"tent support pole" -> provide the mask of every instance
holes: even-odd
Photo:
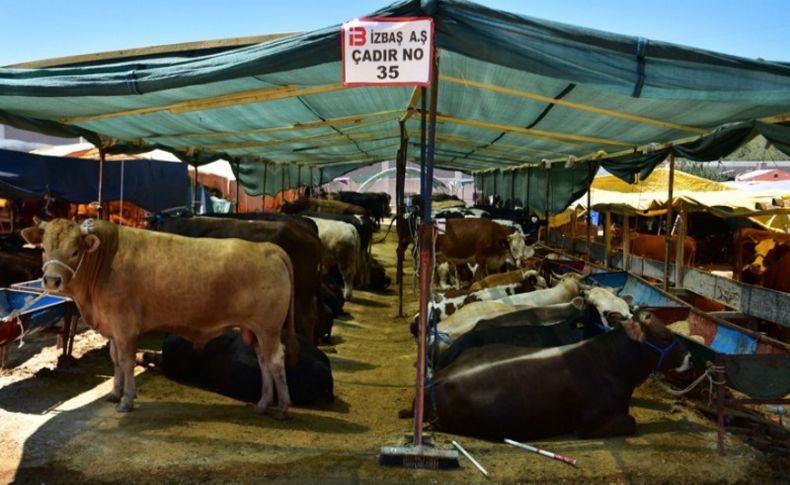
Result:
[[[665,223],[665,240],[664,263],[664,290],[667,292],[670,286],[669,275],[670,258],[672,239],[672,225],[673,213],[672,208],[674,179],[675,157],[674,150],[670,150],[669,176],[668,181],[668,194]]]
[[[398,236],[397,258],[396,282],[399,286],[398,291],[398,317],[403,317],[403,288],[404,284],[403,271],[405,256],[405,251],[409,241],[409,235],[408,222],[404,220],[405,206],[404,202],[405,182],[405,170],[407,157],[408,143],[408,135],[405,126],[405,122],[400,122],[400,133],[401,139],[400,148],[397,155],[396,166],[396,228]]]
[[[548,244],[549,238],[549,232],[550,226],[549,222],[550,214],[550,209],[551,179],[551,168],[550,164],[546,164],[546,172],[545,170],[546,182],[545,197],[544,210],[545,222],[544,243]]]
[[[104,199],[103,195],[104,191],[106,155],[103,147],[99,147],[99,163],[98,186],[98,217],[101,221],[107,216],[104,205]]]
[[[423,214],[420,230],[420,295],[419,306],[420,310],[418,324],[417,387],[415,402],[414,446],[423,446],[423,422],[425,398],[425,382],[426,342],[428,319],[428,301],[431,290],[434,254],[433,253],[434,230],[431,215],[431,199],[435,142],[438,99],[438,59],[434,49],[433,56],[433,67],[431,79],[430,113],[425,164],[422,174],[424,181],[421,194]]]
[[[200,205],[199,182],[199,169],[197,163],[194,166],[195,171],[194,188],[193,192],[192,209],[193,214],[197,214],[199,210]]]
[[[510,172],[510,207],[515,209],[516,205],[516,173],[513,169]]]
[[[592,209],[591,204],[591,194],[593,178],[592,169],[592,165],[588,162],[587,166],[588,170],[588,184],[587,199],[586,222],[586,258],[588,262],[591,262],[591,224],[592,220],[591,213]]]
[[[684,242],[686,234],[687,214],[683,209],[678,212],[678,222],[676,244],[676,255],[675,262],[676,268],[675,287],[680,288],[684,287]]]
[[[622,241],[623,261],[623,268],[626,272],[630,271],[630,238],[629,234],[630,228],[630,218],[627,213],[623,213],[624,220],[623,221],[623,237]]]
[[[604,238],[605,246],[604,265],[607,269],[610,268],[611,241],[612,237],[611,220],[611,212],[605,212],[605,217]]]
[[[264,212],[266,211],[265,203],[266,197],[266,189],[268,170],[268,162],[264,162],[263,180],[261,200],[262,203],[262,207],[261,211]]]
[[[235,200],[236,198],[235,205],[236,205],[235,210],[236,214],[240,212],[240,172],[240,162],[236,160],[236,177],[237,177],[235,189]]]

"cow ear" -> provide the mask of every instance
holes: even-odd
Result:
[[[41,244],[43,238],[44,230],[36,225],[37,226],[25,228],[21,231],[21,235],[25,240],[28,243],[32,245],[37,246]]]
[[[629,306],[632,305],[633,300],[633,296],[631,295],[625,295],[621,297]]]
[[[95,235],[93,234],[89,234],[82,237],[87,249],[87,252],[91,253],[97,250],[101,243],[100,239]]]
[[[629,320],[622,325],[625,332],[628,337],[633,340],[641,343],[645,341],[645,336],[643,332],[640,324],[632,320]]]

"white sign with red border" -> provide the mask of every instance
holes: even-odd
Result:
[[[343,84],[347,86],[363,86],[376,85],[391,86],[406,85],[429,86],[431,77],[433,40],[434,34],[433,19],[429,17],[395,17],[391,18],[367,18],[355,19],[343,24],[341,29]]]

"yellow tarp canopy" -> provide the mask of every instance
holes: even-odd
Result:
[[[698,211],[706,211],[718,217],[748,217],[755,223],[768,229],[784,232],[790,231],[790,190],[784,189],[754,191],[738,190],[723,184],[698,177],[675,169],[673,197],[673,210]],[[628,184],[614,176],[595,177],[592,185],[591,202],[593,210],[623,214],[653,216],[665,213],[667,204],[669,171],[665,168],[657,168],[647,179],[639,181],[635,184]],[[586,209],[587,199],[586,194],[571,205],[570,209]],[[773,199],[786,199],[785,208],[772,205]],[[568,215],[557,219],[558,223],[568,219]]]

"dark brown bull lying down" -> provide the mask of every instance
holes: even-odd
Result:
[[[647,312],[635,322],[576,344],[546,349],[529,349],[499,345],[491,345],[468,351],[437,375],[435,425],[442,431],[453,433],[494,438],[533,439],[574,432],[581,438],[591,438],[635,434],[636,422],[628,412],[632,392],[655,370],[673,369],[684,372],[689,366],[689,354],[663,324]]]
[[[22,231],[26,241],[44,247],[44,284],[47,289],[62,292],[74,299],[84,320],[110,341],[110,351],[114,366],[114,388],[108,400],[119,403],[116,409],[120,412],[131,412],[136,391],[134,372],[137,339],[140,334],[154,330],[162,330],[182,336],[201,346],[231,328],[241,325],[253,334],[264,387],[257,409],[263,412],[273,397],[272,379],[277,388],[279,409],[276,416],[284,417],[290,401],[286,380],[280,336],[283,324],[287,322],[287,352],[292,364],[298,356],[294,325],[293,272],[290,260],[283,250],[271,243],[255,243],[234,239],[191,238],[120,226],[102,221],[87,220],[81,225],[65,219],[57,219]]]

